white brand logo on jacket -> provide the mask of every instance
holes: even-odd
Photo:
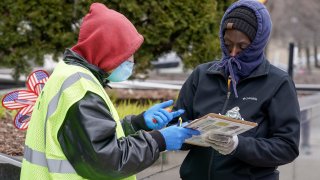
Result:
[[[243,97],[243,101],[249,100],[256,101],[257,101],[257,98],[255,97]]]

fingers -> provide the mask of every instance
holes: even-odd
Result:
[[[190,123],[186,122],[183,122],[181,126],[182,127],[184,127],[188,125]]]
[[[166,108],[173,105],[173,100],[170,100],[163,102],[157,105],[161,108]]]
[[[160,125],[161,126],[164,124],[166,124],[164,120],[159,116],[157,115],[152,116],[154,117],[154,120],[155,118],[157,122],[155,124],[156,126]]]
[[[155,112],[154,116],[153,116],[156,121],[154,124],[157,128],[156,128],[157,130],[162,128],[166,126],[168,122],[167,117],[161,113],[159,112]]]
[[[230,139],[228,142],[224,142],[216,141],[206,138],[205,141],[211,144],[212,144],[222,147],[227,147],[231,146],[233,141]]]
[[[200,132],[196,130],[185,128],[177,126],[170,126],[161,130],[160,131],[163,135],[165,139],[167,147],[166,146],[167,150],[176,150],[180,149],[185,140],[193,136],[193,135],[197,135],[201,133]]]
[[[164,116],[165,116],[166,121],[168,122],[172,120],[173,118],[171,114],[171,112],[170,114],[167,110],[163,109],[160,109],[159,112],[160,113]]]
[[[194,135],[200,135],[200,131],[188,128],[183,128],[186,129],[189,134]]]
[[[230,137],[229,140],[226,142],[216,141],[209,138],[207,137],[209,136],[206,136],[203,138],[205,142],[209,143],[213,148],[217,150],[220,149],[218,150],[229,148],[232,146],[233,146],[234,142]]]
[[[178,127],[182,132],[183,134],[189,138],[194,135],[200,135],[200,132],[197,130],[192,129],[188,128]]]
[[[178,117],[186,111],[182,109],[177,110],[179,111],[175,111],[170,113],[173,117],[174,118]]]
[[[211,143],[218,144],[222,146],[226,146],[230,144],[231,142],[231,138],[227,139],[229,140],[223,141],[219,141],[209,138],[211,137],[206,137],[206,141],[210,142]]]
[[[170,112],[170,110],[168,113],[168,110],[162,109],[158,110],[164,115],[167,117],[167,123],[171,121],[173,119],[177,117],[178,117],[186,111],[182,109],[180,109],[177,111]]]
[[[232,137],[232,136],[220,134],[214,133],[209,133],[207,137],[209,140],[221,142],[226,143],[228,143]]]
[[[167,123],[169,120],[169,118],[163,113],[158,111],[154,113],[154,116],[157,116],[161,118],[163,122],[163,123]]]

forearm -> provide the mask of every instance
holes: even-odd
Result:
[[[116,123],[103,102],[95,94],[87,94],[84,98],[69,109],[63,124],[60,129],[58,135],[58,139],[63,152],[78,174],[84,178],[93,179],[105,178],[116,179],[126,177],[136,173],[146,168],[156,161],[159,156],[159,153],[165,149],[165,144],[162,135],[157,131],[147,132],[143,131],[139,131],[131,136],[119,138],[117,136],[119,132],[116,132]]]
[[[269,125],[265,127],[268,134],[263,137],[243,137],[239,134],[239,145],[235,154],[238,158],[252,165],[266,167],[277,166],[289,163],[297,157],[299,153],[300,123],[300,111],[293,83],[287,79],[283,79],[285,80],[280,84],[278,88],[275,88],[275,92],[265,109],[266,115],[263,121]]]
[[[71,137],[63,133],[59,136],[59,142],[65,155],[76,171],[82,177],[90,179],[109,178],[114,179],[127,177],[141,171],[151,165],[158,159],[160,151],[157,141],[150,133],[140,131],[133,135],[119,139],[114,136],[110,136],[109,138],[105,138],[101,143],[97,142],[91,142],[87,139]]]
[[[233,155],[239,159],[251,165],[259,167],[273,167],[289,163],[295,159],[299,154],[297,145],[286,141],[286,140],[280,137],[276,137],[269,139],[263,138],[243,137],[239,134],[239,144],[236,150]]]

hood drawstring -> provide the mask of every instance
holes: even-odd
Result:
[[[225,70],[229,72],[231,77],[232,82],[233,90],[235,94],[236,98],[238,98],[238,94],[237,91],[236,86],[238,82],[236,81],[238,81],[235,76],[235,74],[232,67],[232,64],[235,64],[237,69],[240,71],[241,70],[241,66],[237,59],[234,57],[229,57],[231,58],[227,58],[223,60],[217,64],[216,64],[218,68],[225,68]]]

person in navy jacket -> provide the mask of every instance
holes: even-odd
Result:
[[[226,10],[220,25],[220,37],[222,53],[221,61],[214,61],[202,64],[195,68],[182,87],[174,109],[185,109],[185,113],[181,116],[184,122],[196,119],[210,113],[216,113],[225,114],[236,106],[242,118],[249,121],[258,123],[258,126],[240,135],[228,136],[221,134],[210,134],[210,140],[207,136],[203,139],[209,143],[212,147],[202,147],[185,144],[184,149],[190,150],[183,163],[180,170],[181,179],[187,180],[191,179],[212,180],[220,179],[227,180],[257,179],[262,180],[270,180],[279,179],[279,172],[276,167],[292,162],[299,154],[298,150],[300,131],[300,124],[299,120],[300,114],[298,101],[294,83],[287,73],[270,64],[263,53],[270,36],[272,25],[270,16],[265,6],[257,1],[251,0],[242,0],[234,3]]]

